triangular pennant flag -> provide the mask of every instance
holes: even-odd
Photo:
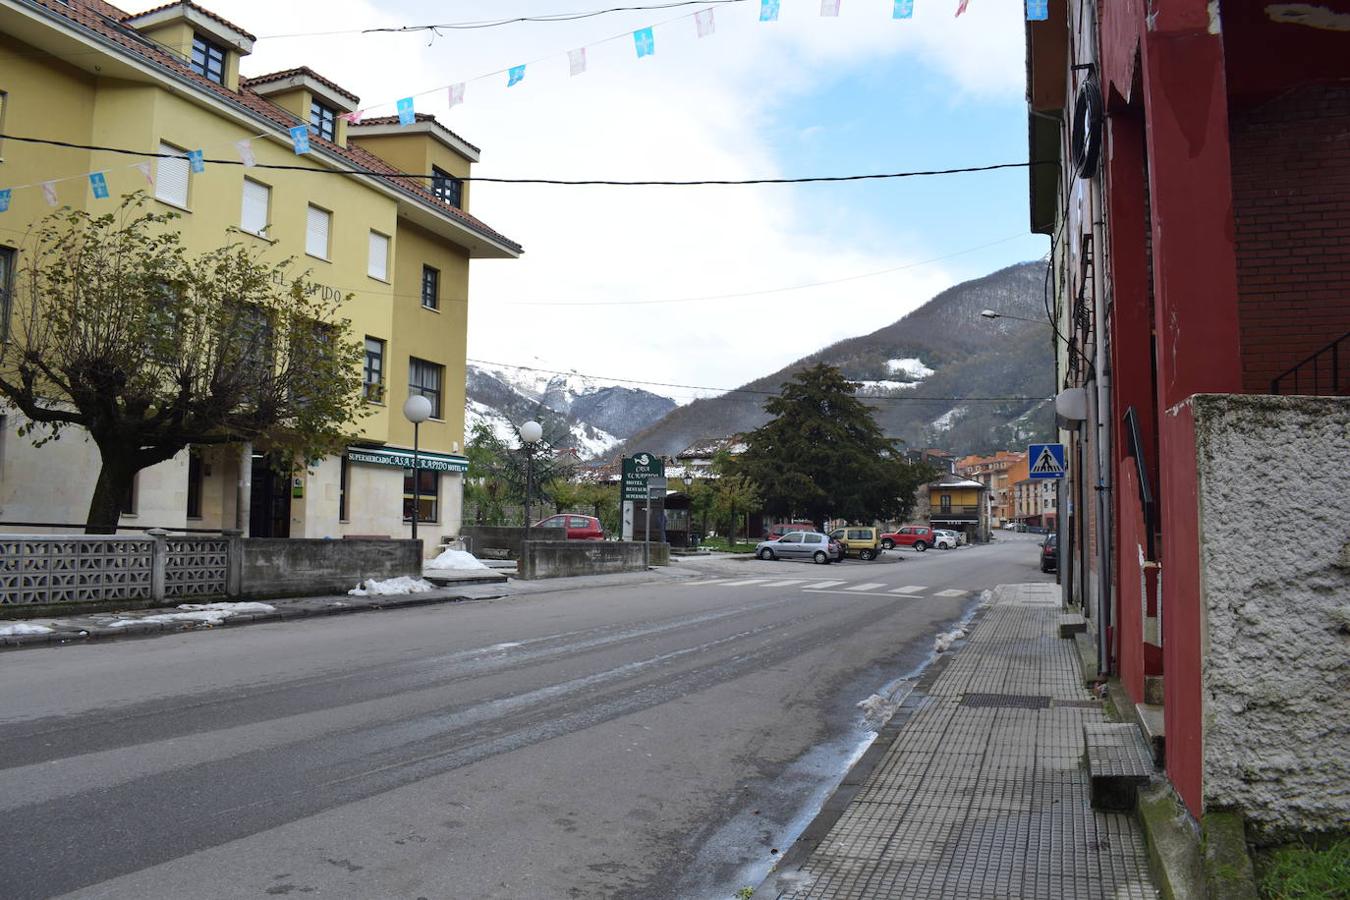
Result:
[[[42,183],[41,187],[45,200],[49,206],[54,207],[58,206],[58,201],[55,181],[48,181]]]
[[[464,83],[458,83],[448,87],[448,107],[452,108],[463,103],[464,99],[465,86]]]
[[[289,133],[293,143],[294,151],[296,155],[302,155],[310,152],[309,135],[309,127],[306,125],[298,125],[289,129]]]
[[[190,165],[190,169],[192,173],[199,174],[204,172],[204,152],[201,150],[194,150],[186,152]]]
[[[1028,21],[1043,21],[1048,20],[1048,0],[1026,0],[1026,17]]]
[[[524,80],[526,66],[524,64],[512,67],[508,71],[508,87],[514,86]]]
[[[569,66],[569,75],[574,76],[584,73],[587,68],[587,55],[585,47],[571,50],[568,52]]]
[[[146,162],[136,164],[137,171],[140,171],[148,186],[153,189],[154,185],[154,181],[151,163]]]
[[[256,159],[251,147],[251,141],[247,139],[236,141],[234,145],[243,165],[250,168],[256,166]]]
[[[780,5],[780,0],[761,0],[761,5],[759,21],[763,22],[772,21],[777,21],[779,17]]]
[[[110,195],[106,177],[103,171],[89,174],[89,180],[95,199],[107,199]]]
[[[363,118],[364,110],[360,109],[345,113],[338,117],[346,120],[350,124],[359,124]]]
[[[655,51],[653,30],[650,26],[633,32],[633,36],[638,59],[648,56],[653,55]]]
[[[958,17],[966,12],[969,0],[960,0],[955,16]]]
[[[898,19],[910,19],[913,15],[914,0],[895,0],[893,11],[893,18]]]
[[[406,126],[414,124],[416,119],[413,97],[407,97],[397,101],[396,106],[400,126]]]
[[[838,17],[839,13],[841,0],[822,0],[821,4],[820,13],[821,17]]]
[[[694,17],[696,26],[697,36],[700,38],[713,34],[715,30],[714,11],[711,8],[696,12]]]
[[[7,212],[10,206],[11,196],[11,189],[0,190],[0,213]]]

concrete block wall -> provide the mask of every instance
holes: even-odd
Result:
[[[422,542],[409,540],[378,540],[268,539],[250,538],[241,541],[240,596],[258,598],[334,594],[344,594],[366,579],[385,579],[403,576],[422,577]]]
[[[1205,809],[1237,808],[1258,831],[1272,836],[1341,829],[1350,818],[1350,793],[1338,788],[1350,783],[1350,531],[1342,477],[1350,468],[1350,398],[1198,395],[1192,399],[1196,443],[1202,619],[1203,797]],[[1164,612],[1191,599],[1164,593]]]
[[[603,541],[531,540],[524,543],[518,566],[519,577],[523,579],[536,579],[634,571],[644,571],[649,560],[651,565],[669,565],[669,544],[652,543],[645,561],[643,542]]]

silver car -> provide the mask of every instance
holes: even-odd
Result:
[[[756,556],[762,560],[791,559],[811,560],[818,564],[827,564],[843,555],[840,546],[823,533],[806,531],[807,532],[790,532],[777,539],[760,542],[756,548]]]

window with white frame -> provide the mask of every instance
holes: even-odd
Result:
[[[369,250],[368,273],[370,277],[384,281],[388,280],[389,237],[371,230],[369,241]]]
[[[250,179],[244,179],[243,184],[241,223],[241,230],[266,238],[269,218],[271,188],[269,186]]]
[[[329,248],[332,214],[327,211],[313,205],[309,205],[307,210],[306,251],[308,255],[327,260],[329,256]]]
[[[335,140],[337,114],[336,110],[313,99],[310,110],[310,127],[313,132],[330,142]]]
[[[189,196],[190,164],[183,149],[161,142],[158,151],[161,155],[156,164],[155,195],[157,199],[179,207],[187,208]]]
[[[432,406],[431,418],[440,419],[443,411],[441,401],[444,376],[444,366],[412,357],[409,368],[409,396],[420,394],[428,399]]]

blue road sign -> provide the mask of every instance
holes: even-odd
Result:
[[[1033,444],[1028,446],[1029,476],[1034,479],[1038,478],[1042,479],[1061,478],[1065,477],[1066,471],[1065,445],[1058,443],[1051,444]]]

